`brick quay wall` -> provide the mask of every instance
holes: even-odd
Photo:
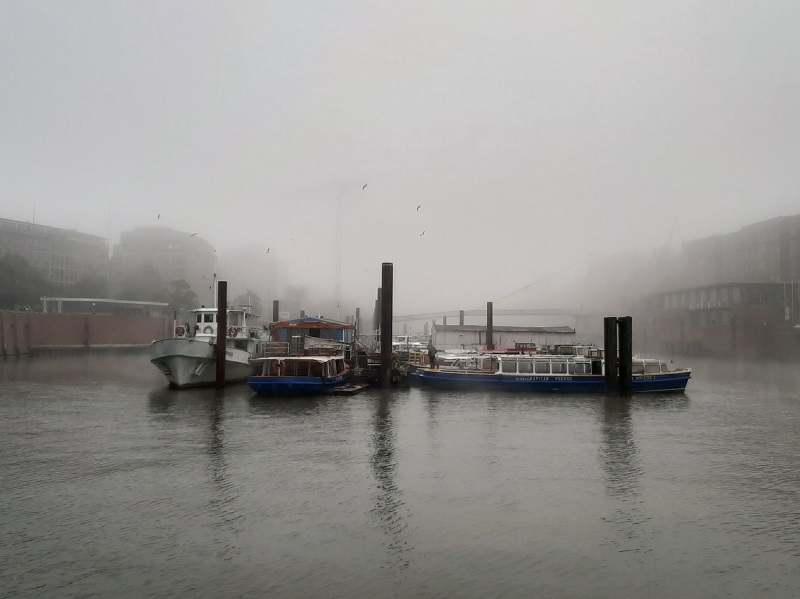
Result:
[[[96,314],[58,314],[12,311],[0,311],[0,353],[2,357],[74,350],[98,350],[143,349],[155,340],[171,336],[172,319],[164,317],[122,316]]]

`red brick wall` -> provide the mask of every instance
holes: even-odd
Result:
[[[0,311],[0,354],[27,353],[30,348],[53,348],[73,346],[94,347],[117,345],[145,345],[151,342],[171,335],[172,319],[160,317],[142,317],[99,315],[52,314],[26,312]]]

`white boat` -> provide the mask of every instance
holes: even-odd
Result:
[[[151,362],[163,372],[172,387],[181,388],[216,384],[217,309],[201,307],[190,311],[193,316],[194,325],[187,323],[175,327],[174,337],[152,342],[150,348]],[[246,381],[256,370],[249,360],[262,356],[264,348],[269,341],[269,333],[262,327],[249,326],[247,322],[248,313],[247,309],[228,309],[227,314],[225,377],[226,383]]]

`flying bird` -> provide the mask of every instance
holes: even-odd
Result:
[[[362,187],[362,191],[365,190],[365,189],[367,186],[366,182]]]
[[[193,237],[197,235],[197,233],[193,233],[189,236],[192,237]]]
[[[416,211],[419,211],[420,207],[422,206],[420,205],[418,205],[416,209]]]
[[[423,236],[425,233],[424,229],[423,232],[418,236]]]
[[[160,216],[160,212],[157,216],[157,219],[160,220],[161,214]]]
[[[269,247],[266,251],[266,253],[269,253],[270,249]]]

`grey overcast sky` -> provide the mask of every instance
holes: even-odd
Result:
[[[732,231],[752,222],[800,212],[800,1],[790,0],[471,1],[467,0],[286,2],[4,0],[0,4],[0,216],[21,220],[35,221],[109,237],[114,244],[123,229],[159,224],[198,234],[223,252],[242,246],[266,248],[288,265],[287,281],[309,285],[322,295],[334,293],[337,204],[342,212],[342,293],[370,310],[384,260],[395,263],[395,311],[476,308],[529,283],[601,255],[604,246],[650,249],[707,235]],[[500,307],[537,302],[534,291],[504,299]]]

